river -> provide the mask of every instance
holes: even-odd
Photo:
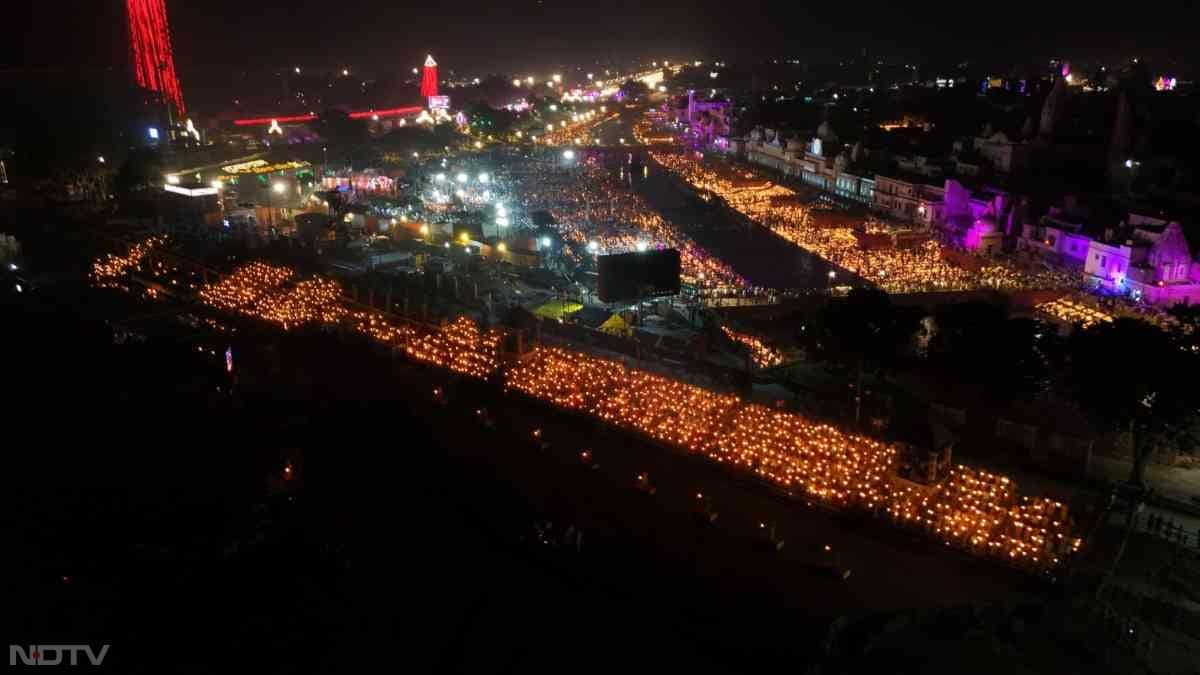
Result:
[[[828,272],[835,271],[834,285],[859,281],[856,276],[784,240],[760,225],[747,223],[745,219],[716,202],[705,202],[641,152],[612,151],[610,161],[618,172],[625,167],[622,177],[649,205],[714,256],[725,262],[754,285],[772,289],[827,290],[831,282]],[[600,126],[598,135],[604,143],[614,142],[621,138],[632,139],[632,129],[628,115]]]

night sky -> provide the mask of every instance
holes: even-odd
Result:
[[[1128,16],[1109,13],[1103,3],[1007,1],[984,13],[982,3],[964,3],[949,9],[945,3],[868,0],[809,3],[715,0],[657,2],[620,0],[598,3],[555,0],[477,1],[416,3],[399,0],[168,0],[180,72],[212,66],[350,65],[369,69],[414,66],[426,52],[433,52],[445,67],[482,72],[515,72],[602,58],[759,58],[789,55],[812,59],[848,56],[867,48],[871,53],[931,60],[980,59],[1009,63],[1055,55],[1079,58],[1087,56],[1168,55],[1183,60],[1200,11],[1177,1],[1142,0]],[[5,7],[9,29],[0,44],[0,66],[123,65],[126,58],[122,0],[60,0],[12,3]]]

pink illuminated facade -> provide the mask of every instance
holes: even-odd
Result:
[[[1083,232],[1083,224],[1073,222],[1053,208],[1038,224],[1025,224],[1018,249],[1041,255],[1046,262],[1079,271],[1089,286],[1102,293],[1118,295],[1155,305],[1194,304],[1200,302],[1200,263],[1195,262],[1180,223],[1131,213],[1118,226],[1107,229],[1102,237],[1092,237]]]

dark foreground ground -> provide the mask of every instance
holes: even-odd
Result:
[[[1059,592],[1001,567],[967,558],[881,524],[846,519],[779,499],[757,486],[736,481],[708,463],[674,455],[632,437],[499,391],[495,384],[466,382],[378,352],[370,345],[323,333],[281,335],[246,323],[233,338],[180,327],[173,306],[137,302],[62,278],[31,293],[0,292],[5,355],[4,467],[0,503],[4,542],[0,631],[8,644],[112,644],[104,669],[114,672],[356,672],[382,668],[401,672],[666,671],[959,672],[968,664],[980,672],[1011,672],[1009,664],[1063,673],[1098,656],[1036,651],[1014,617]],[[546,521],[583,530],[581,549],[536,543],[533,524]],[[854,575],[838,584],[806,564],[825,543]],[[701,527],[691,516],[695,491],[711,495],[721,516],[714,527]],[[753,532],[762,521],[773,522],[789,543],[781,553],[762,551]],[[290,460],[300,477],[292,490],[272,491],[269,481]],[[109,320],[137,328],[146,341],[114,345]],[[632,490],[633,474],[648,470],[659,489],[652,498]],[[538,453],[526,439],[534,427],[542,428],[552,447]],[[594,450],[601,468],[587,471],[576,457],[584,447]],[[219,353],[233,346],[236,379],[226,375]],[[483,430],[473,414],[486,405],[497,428]],[[450,403],[435,406],[429,391],[445,386]]]

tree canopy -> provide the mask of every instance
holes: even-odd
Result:
[[[1130,433],[1133,453],[1132,483],[1143,484],[1145,477],[1145,467],[1156,447],[1173,444],[1183,448],[1193,446],[1197,439],[1197,410],[1200,400],[1195,384],[1200,358],[1192,350],[1183,348],[1171,334],[1140,320],[1121,318],[1113,322],[1077,332],[1070,345],[1070,382],[1075,399],[1098,427]]]
[[[640,80],[628,79],[620,86],[620,91],[626,100],[637,100],[644,97],[650,93],[649,86]]]

